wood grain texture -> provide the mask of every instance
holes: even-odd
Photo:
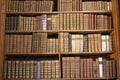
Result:
[[[0,0],[0,12],[1,10],[0,15],[0,80],[3,80],[3,73],[2,75],[3,71],[3,63],[4,55],[3,57],[4,51],[4,34],[5,20],[5,16],[4,11],[5,13],[5,6],[4,8],[5,4],[4,6],[5,1],[4,0]]]

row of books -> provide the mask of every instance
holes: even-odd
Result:
[[[22,16],[7,16],[6,19],[6,30],[13,30],[26,31],[41,30],[57,30],[57,26],[58,28],[57,23],[58,25],[57,21],[58,15],[43,15],[34,17]]]
[[[57,35],[52,35],[53,36],[55,37],[48,37],[51,36],[51,35],[49,35],[46,33],[34,33],[33,36],[33,52],[39,52],[43,53],[46,52],[44,53],[49,52],[49,53],[58,52],[58,37],[57,36],[59,35],[55,36]]]
[[[98,0],[97,1],[95,0],[90,0],[92,1],[86,0],[88,1],[84,0],[83,0],[82,5],[82,10],[85,11],[99,10],[103,10],[104,12],[104,10],[111,11],[112,9],[112,4],[111,0],[105,0],[107,1],[104,0],[100,0],[102,1]]]
[[[5,45],[6,49],[5,52],[8,53],[32,53],[30,52],[39,53],[43,53],[50,52],[48,53],[58,52],[58,38],[56,37],[49,38],[47,34],[48,33],[33,33],[33,35],[29,34],[28,35],[26,34],[6,34],[5,41]]]
[[[113,51],[113,48],[112,35],[104,34],[89,34],[85,35],[81,34],[76,34],[64,33],[60,33],[60,51],[63,52],[100,52]]]
[[[112,10],[112,5],[110,0],[105,0],[107,1],[103,0],[100,0],[102,1],[98,0],[99,1],[94,0],[57,0],[59,1],[58,4],[59,4],[58,9],[60,11],[82,11],[80,10],[86,11],[99,10]]]
[[[59,78],[59,64],[58,60],[51,59],[49,60],[39,60],[41,61],[33,60],[5,60],[4,65],[4,79],[37,79],[50,78],[48,79],[53,78]]]
[[[48,52],[49,53],[58,52],[59,48],[58,44],[59,45],[60,44],[60,52],[102,52],[113,51],[113,45],[114,47],[113,42],[112,35],[106,34],[78,34],[64,33],[60,33],[60,43],[58,41],[58,34],[52,34],[52,37],[46,33],[33,33],[33,35],[21,34],[6,34],[5,42],[6,46],[6,48],[5,52],[8,53],[30,53],[32,52],[37,53],[41,52],[39,53],[44,53]]]
[[[103,78],[116,77],[116,63],[114,59],[108,59],[100,57],[96,58],[90,58],[74,57],[62,57],[62,77],[65,78]]]
[[[112,27],[112,20],[111,22],[112,18],[111,20],[112,17],[109,15],[105,15],[101,14],[103,15],[99,14],[84,14],[80,13],[82,14],[78,13],[65,13],[63,14],[59,14],[59,22],[60,30],[88,30],[92,29],[90,30],[95,29],[111,29]]]
[[[6,0],[6,12],[51,12],[53,9],[53,2],[54,4],[53,0],[37,0],[39,1],[35,0],[21,0],[23,1],[17,0]]]
[[[9,12],[49,12],[53,11],[53,7],[57,7],[57,6],[54,6],[54,4],[58,4],[58,10],[59,11],[75,11],[88,10],[86,11],[91,10],[111,10],[112,6],[111,2],[110,0],[102,1],[97,1],[93,0],[89,1],[85,0],[58,0],[58,3],[55,2],[57,1],[51,0],[30,0],[32,1],[28,0],[30,1],[26,0],[24,1],[14,0],[7,0],[6,3],[6,11]]]
[[[81,9],[82,7],[82,0],[58,0],[58,10],[61,11],[79,11],[83,9]]]
[[[44,15],[34,17],[22,16],[7,16],[6,19],[6,30],[17,30],[24,31],[41,30],[58,30],[58,27],[60,27],[60,30],[87,30],[92,29],[90,30],[95,29],[112,29],[112,17],[109,15],[93,14],[88,14],[72,13],[61,13],[63,14]]]
[[[22,34],[6,34],[5,37],[5,52],[8,53],[31,53],[32,47],[32,35]]]

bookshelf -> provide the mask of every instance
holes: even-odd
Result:
[[[119,72],[120,74],[119,67],[119,47],[118,42],[119,44],[118,27],[118,11],[117,4],[118,0],[5,0],[1,0],[0,7],[1,10],[0,15],[0,25],[1,23],[0,32],[0,65],[1,63],[0,70],[1,70],[0,75],[0,80],[19,80],[17,79],[24,80],[119,80]]]

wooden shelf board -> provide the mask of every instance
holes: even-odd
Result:
[[[16,55],[21,56],[50,56],[59,55],[59,52],[54,52],[56,53],[6,53],[5,56],[18,56]]]
[[[71,32],[84,33],[108,33],[113,31],[113,29],[98,29],[94,30],[60,30],[60,32]]]
[[[66,13],[89,13],[102,14],[111,14],[111,11],[103,10],[95,10],[91,11],[59,11],[45,12],[6,12],[6,14],[15,15],[30,15],[28,14],[33,15],[47,14],[53,14]]]
[[[58,78],[60,79],[56,78],[52,79],[48,78],[49,79],[45,78],[47,79],[19,79],[22,80],[100,80],[107,79],[105,80],[112,79],[116,79],[116,77],[110,77],[108,78]],[[17,79],[3,79],[6,80],[19,80]]]
[[[19,31],[15,30],[17,31],[12,30],[10,31],[6,31],[6,33],[28,33],[41,32],[48,32],[52,33],[65,32],[71,32],[84,33],[108,33],[113,31],[113,29],[101,29],[97,30],[41,30],[27,31]]]
[[[116,79],[116,77],[109,77],[107,78],[62,78],[62,80],[98,80],[107,79],[105,80],[110,79]]]
[[[109,51],[111,52],[60,52],[61,55],[108,55],[114,53],[114,51]]]
[[[56,33],[60,31],[56,30],[40,30],[28,31],[16,31],[18,30],[14,31],[13,30],[9,31],[6,31],[6,33],[28,33],[41,32],[47,32]]]

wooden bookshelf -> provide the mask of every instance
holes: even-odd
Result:
[[[120,50],[119,43],[119,34],[118,1],[120,0],[21,0],[0,0],[0,40],[0,80],[120,80],[119,57]]]

